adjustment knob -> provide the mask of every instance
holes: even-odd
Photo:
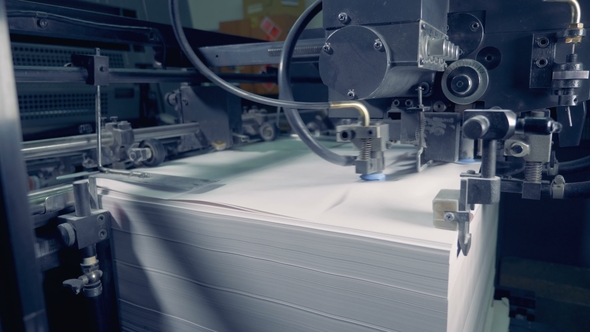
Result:
[[[75,232],[73,227],[68,223],[62,223],[57,226],[59,233],[60,231],[61,238],[64,244],[69,247],[74,245],[76,238]]]
[[[486,135],[490,128],[490,122],[486,117],[481,115],[477,115],[467,120],[463,125],[463,134],[466,138],[471,139],[479,139]]]

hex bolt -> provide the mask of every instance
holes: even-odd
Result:
[[[332,54],[333,51],[331,46],[330,43],[325,43],[322,48],[325,53],[328,54]]]
[[[376,41],[375,39],[374,46],[373,44],[375,50],[377,51],[381,51],[385,48],[382,46],[384,46],[382,41],[378,39]]]
[[[447,212],[446,214],[445,212],[444,219],[447,221],[454,221],[455,219],[455,217],[453,213],[449,212]]]
[[[41,19],[37,21],[37,23],[38,27],[42,28],[46,28],[48,24],[48,21],[45,19]]]
[[[513,144],[511,147],[511,151],[516,154],[519,154],[523,152],[524,150],[522,146],[518,144]]]
[[[356,98],[356,94],[354,90],[352,89],[348,91],[347,95],[349,99],[354,99]]]
[[[349,17],[347,13],[346,13],[343,12],[338,15],[338,20],[343,24],[345,24],[349,22]]]
[[[523,157],[529,154],[530,153],[530,149],[529,145],[522,142],[515,142],[510,145],[510,153],[515,157]]]

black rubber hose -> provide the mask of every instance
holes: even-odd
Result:
[[[291,60],[297,41],[305,28],[309,23],[322,9],[322,1],[319,0],[314,3],[300,16],[286,37],[281,55],[278,73],[278,84],[280,91],[279,98],[285,100],[294,100],[290,82],[289,67],[290,69]],[[337,165],[346,166],[350,166],[354,165],[356,158],[352,156],[344,156],[333,152],[317,142],[307,129],[297,109],[290,108],[285,108],[285,114],[294,131],[300,138],[312,151],[325,160]]]
[[[559,173],[562,174],[568,174],[582,171],[590,169],[590,156],[579,159],[565,162],[563,162],[559,163]]]
[[[571,183],[567,183],[565,184],[564,193],[564,198],[590,198],[590,180],[585,182]]]
[[[276,107],[311,109],[317,109],[321,110],[330,108],[329,103],[310,103],[290,101],[286,101],[264,97],[257,95],[241,89],[223,80],[209,69],[199,58],[192,48],[183,30],[179,9],[178,0],[169,0],[169,8],[172,27],[177,40],[181,48],[189,60],[201,74],[221,88],[244,99],[263,104]]]

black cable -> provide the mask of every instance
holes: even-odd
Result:
[[[579,159],[565,162],[563,162],[559,163],[559,168],[558,170],[560,174],[568,174],[586,170],[590,169],[590,156]]]
[[[330,107],[329,103],[308,103],[302,102],[286,101],[264,97],[248,92],[236,87],[220,78],[207,67],[199,58],[192,48],[184,33],[180,17],[178,2],[177,0],[169,0],[170,14],[172,27],[178,42],[181,48],[190,61],[202,75],[223,89],[244,99],[263,104],[276,107],[302,108],[305,109],[318,109],[322,110]]]
[[[297,41],[305,28],[309,23],[318,13],[322,11],[322,0],[317,0],[303,13],[295,23],[289,32],[284,43],[279,66],[278,74],[279,98],[285,100],[294,100],[294,98],[290,84],[290,78],[289,71],[291,60]],[[346,166],[351,166],[355,164],[356,157],[350,156],[343,156],[333,152],[322,145],[310,134],[297,109],[290,107],[285,107],[285,114],[294,131],[300,138],[312,151],[325,160],[337,165]]]
[[[590,181],[585,181],[587,182],[570,183],[566,183],[564,189],[564,198],[590,198]]]

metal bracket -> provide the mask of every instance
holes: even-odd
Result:
[[[470,215],[471,215],[469,211],[460,211],[458,212],[446,211],[444,216],[446,221],[456,221],[458,224],[458,237],[459,247],[463,253],[464,256],[467,256],[471,246],[471,234],[469,228],[470,219]]]
[[[564,198],[565,186],[565,180],[563,176],[559,175],[552,180],[551,187],[552,198],[557,199],[562,199]]]
[[[86,69],[88,73],[88,77],[86,83],[90,85],[99,86],[109,86],[109,57],[100,55],[100,51],[97,47],[95,55],[86,55],[76,54],[72,55],[72,64],[78,67],[82,67]]]
[[[60,216],[59,219],[60,223],[59,228],[64,243],[68,246],[73,246],[78,249],[82,249],[107,239],[109,234],[111,214],[106,210],[92,210],[89,216],[80,217],[73,213]]]

